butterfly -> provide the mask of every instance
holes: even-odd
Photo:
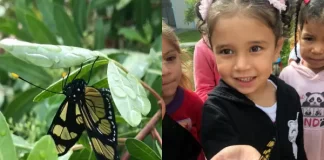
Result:
[[[55,142],[57,151],[59,156],[66,154],[73,145],[78,141],[84,130],[86,130],[93,149],[98,160],[115,160],[119,159],[117,151],[117,126],[114,113],[114,109],[112,105],[112,99],[110,90],[105,88],[99,89],[87,85],[89,82],[95,61],[91,68],[88,82],[83,79],[75,79],[82,69],[82,64],[80,69],[72,81],[67,84],[67,82],[70,72],[70,68],[65,82],[62,81],[63,93],[66,97],[61,104],[56,114],[48,131],[48,134],[51,135]],[[29,82],[22,78],[18,77],[27,82]],[[37,87],[43,89],[43,88],[36,86]]]

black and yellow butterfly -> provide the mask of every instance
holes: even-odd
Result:
[[[114,110],[112,104],[112,98],[109,89],[99,89],[87,86],[90,79],[92,69],[95,62],[94,61],[91,68],[88,82],[82,79],[75,79],[82,69],[82,64],[78,74],[66,85],[68,77],[63,85],[63,93],[66,97],[60,106],[55,116],[49,129],[48,133],[54,139],[59,156],[63,155],[68,152],[71,147],[76,143],[82,134],[83,131],[86,130],[93,149],[98,160],[115,160],[119,159],[117,152],[117,125],[115,119]],[[22,78],[18,77],[27,82],[29,82]],[[69,78],[70,70],[69,70],[68,76]]]

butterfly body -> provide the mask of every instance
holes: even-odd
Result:
[[[54,139],[59,156],[64,155],[78,140],[82,134],[83,131],[86,130],[93,149],[98,160],[115,160],[119,159],[117,152],[117,129],[112,101],[111,95],[109,89],[99,89],[87,86],[87,83],[82,79],[75,79],[63,88],[63,93],[66,97],[59,108],[55,116],[48,132]]]
[[[82,79],[75,79],[70,83],[65,86],[63,90],[63,94],[68,98],[68,100],[76,102],[82,100],[85,95],[85,89],[87,85],[87,83]]]

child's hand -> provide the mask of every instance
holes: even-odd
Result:
[[[261,156],[259,152],[254,148],[252,146],[244,145],[233,145],[235,146],[230,146],[223,149],[210,160],[259,160]]]

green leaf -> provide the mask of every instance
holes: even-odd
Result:
[[[143,139],[145,140],[142,140],[142,142],[149,146],[161,159],[161,156],[159,156],[159,152],[157,146],[156,147],[156,142],[155,138],[154,140],[152,136],[148,136]]]
[[[126,123],[127,123],[124,118],[118,115],[115,116],[116,122],[117,124]]]
[[[119,10],[120,10],[127,6],[132,0],[119,0],[119,1],[116,5],[116,9]]]
[[[124,60],[123,65],[129,72],[129,73],[133,74],[136,78],[141,79],[144,75],[148,68],[151,64],[151,60],[148,54],[132,53]]]
[[[99,56],[106,58],[106,56],[102,53],[97,51],[93,51],[86,49],[78,47],[74,47],[59,45],[53,45],[33,43],[7,38],[0,40],[0,47],[1,47],[13,55],[21,60],[31,63],[38,66],[50,68],[66,68],[78,65],[88,60],[94,59]]]
[[[55,3],[60,5],[63,6],[65,1],[66,0],[53,0],[54,3],[55,1]]]
[[[24,32],[24,30],[19,30],[18,27],[18,23],[16,19],[12,19],[7,17],[0,17],[0,32],[2,32],[9,35],[15,35],[18,39],[30,41],[31,40],[27,32]]]
[[[62,37],[63,40],[65,45],[71,46],[75,46],[80,47],[81,45],[80,38],[76,28],[75,27],[70,18],[67,14],[62,6],[54,4],[54,18],[56,23],[56,27],[58,32],[58,35]]]
[[[69,160],[96,160],[95,153],[94,155],[93,151],[86,149],[81,149],[83,150],[74,151],[72,155]]]
[[[6,54],[0,56],[0,69],[1,69],[8,72],[12,72],[16,73],[25,79],[33,83],[33,84],[42,85],[46,85],[51,82],[52,82],[52,77],[43,69],[27,63],[16,58],[8,54]]]
[[[148,22],[143,26],[145,27],[143,27],[146,38],[146,39],[149,43],[150,41],[151,43],[152,37],[153,32],[151,24]]]
[[[144,82],[148,84],[154,90],[160,95],[161,95],[162,89],[162,76],[155,74],[147,73],[144,78]],[[154,115],[160,107],[159,107],[157,99],[150,93],[149,95],[149,99],[151,103],[152,104],[150,113],[147,115],[150,117]]]
[[[12,117],[13,118],[13,122],[17,122],[22,118],[24,114],[28,113],[32,110],[35,105],[32,101],[35,95],[36,96],[40,91],[40,89],[36,88],[32,88],[15,96],[15,99],[7,106],[3,112],[4,115],[8,118]]]
[[[156,146],[156,147],[158,151],[160,159],[162,156],[162,150],[157,140],[156,142],[155,140],[156,144],[155,142]]]
[[[15,1],[15,6],[18,7],[26,7],[26,3],[27,5],[26,0],[21,0],[19,1]]]
[[[18,27],[17,21],[14,20],[9,18],[4,17],[0,17],[0,31],[3,33],[10,35],[17,35],[18,31],[17,25]]]
[[[89,150],[93,149],[91,148],[89,143],[88,136],[87,134],[82,134],[82,135],[78,141],[78,143],[84,145],[82,146]]]
[[[92,63],[90,63],[84,66],[83,66],[81,71],[78,75],[77,78],[84,78],[87,82],[88,78],[88,75],[91,68]],[[62,88],[62,77],[61,79],[57,81],[50,85],[47,89],[48,90],[55,92],[61,92]],[[45,91],[42,91],[41,93],[37,95],[34,99],[35,102],[38,102],[42,100],[52,96],[56,94]],[[97,68],[98,67],[103,66],[108,64],[108,60],[98,60],[94,65],[93,69]],[[77,73],[80,69],[80,68],[72,72],[68,78],[68,82],[72,81],[72,80]]]
[[[150,51],[149,55],[151,60],[152,60],[153,67],[152,68],[160,70],[162,70],[162,51],[155,51],[155,49],[151,48]]]
[[[147,18],[151,16],[150,14],[151,12],[151,4],[150,0],[136,0],[138,1],[134,1],[134,16],[136,23],[137,26],[141,26],[145,23]]]
[[[71,150],[69,150],[65,155],[58,157],[58,160],[70,160],[71,155],[72,157],[73,151]]]
[[[153,44],[152,43],[152,47],[156,52],[161,51],[162,51],[162,35],[161,35],[157,37],[156,37]]]
[[[137,41],[142,43],[144,44],[148,44],[151,42],[149,41],[145,38],[143,38],[137,30],[133,28],[121,28],[120,30],[119,28],[118,35],[121,35],[125,37],[126,39],[131,40]]]
[[[0,109],[3,110],[3,106],[2,106],[5,102],[6,96],[6,92],[4,88],[1,84],[1,81],[0,84]]]
[[[22,6],[17,6],[14,8],[17,19],[17,22],[22,24],[22,28],[20,33],[19,34],[19,35],[23,35],[25,39],[25,40],[32,41],[32,38],[28,29],[27,20],[25,18],[26,14],[28,14],[32,16],[34,15],[33,13],[24,7]],[[15,1],[16,3],[20,1]]]
[[[9,77],[8,72],[7,72],[4,70],[0,68],[0,84],[5,84],[9,81]]]
[[[38,141],[36,143],[33,149],[30,153],[27,160],[45,160],[43,159],[50,160],[57,160],[58,158],[58,157],[54,140],[52,138],[50,135],[45,135]]]
[[[105,55],[106,55],[110,58],[115,60],[116,61],[120,63],[124,63],[123,62],[127,57],[130,54],[128,53],[132,53],[131,51],[118,49],[111,48],[107,49],[109,48],[101,50],[99,51],[104,54]]]
[[[105,78],[101,80],[92,85],[93,86],[96,88],[108,88],[109,87],[108,84],[107,78]]]
[[[125,75],[127,74],[120,69],[111,61],[108,65],[107,76],[109,85],[114,102],[118,110],[121,115],[126,121],[129,124],[133,127],[136,127],[141,122],[142,118],[142,114],[147,115],[151,108],[150,102],[147,98],[145,91],[139,82],[135,77],[130,74]]]
[[[72,12],[74,20],[75,27],[77,27],[79,34],[82,37],[83,34],[82,34],[85,29],[86,29],[87,21],[87,15],[88,5],[87,3],[89,2],[82,0],[83,1],[77,0],[72,0]]]
[[[10,132],[9,127],[5,119],[5,118],[1,112],[0,113],[0,160],[4,160],[8,159],[13,160],[17,160],[16,150],[13,143],[12,137]]]
[[[18,135],[11,134],[13,141],[14,145],[16,148],[17,149],[18,149],[30,152],[33,148],[33,145],[32,145],[21,137],[17,136]]]
[[[140,141],[136,139],[127,139],[126,141],[126,145],[127,149],[130,154],[131,155],[136,158],[142,160],[161,160],[161,159],[151,148],[141,141]]]
[[[56,25],[54,19],[53,11],[54,7],[52,2],[50,1],[52,0],[36,0],[36,3],[38,8],[42,15],[42,19],[46,25],[52,33],[56,33]]]
[[[91,8],[94,9],[99,9],[104,8],[108,6],[116,3],[118,1],[114,0],[92,0],[91,3]]]
[[[33,38],[36,43],[47,44],[51,44],[55,45],[58,44],[55,37],[48,29],[43,23],[34,17],[27,14],[26,13],[25,17],[27,21],[27,24],[30,35],[32,35]]]
[[[104,26],[103,21],[100,17],[99,19],[97,19],[95,26],[95,49],[103,49],[105,46],[104,47],[105,39]]]

